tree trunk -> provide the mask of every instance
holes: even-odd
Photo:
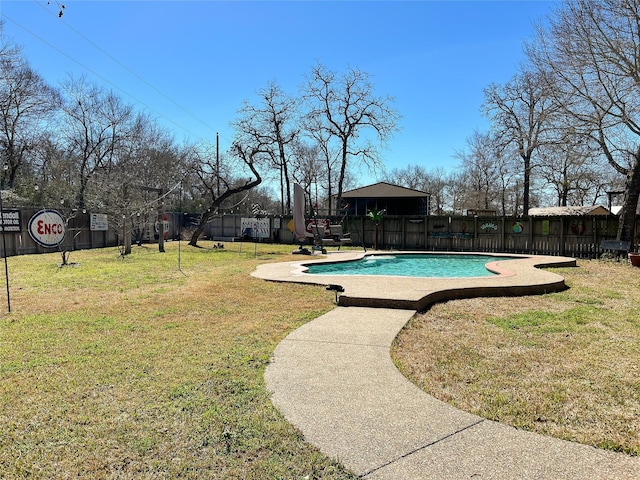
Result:
[[[123,255],[130,255],[132,252],[131,235],[131,231],[130,222],[133,220],[125,219],[123,223]]]
[[[343,185],[345,177],[346,172],[348,152],[347,149],[347,145],[345,141],[343,141],[342,152],[342,158],[340,172],[338,182],[338,191],[335,205],[333,206],[337,215],[339,212],[339,207],[341,203],[343,190]],[[330,216],[332,213],[330,210],[329,212]]]
[[[379,224],[376,224],[375,227],[375,250],[378,250],[379,236]]]
[[[160,253],[164,253],[165,252],[164,241],[165,232],[164,225],[164,217],[162,213],[159,213],[158,220],[159,224],[158,225],[158,249]]]
[[[280,206],[281,212],[280,210],[281,215],[284,215],[288,213],[285,210],[285,201],[284,184],[284,180],[283,167],[281,164],[279,169],[280,171]]]
[[[531,159],[530,155],[526,155],[528,156],[523,156],[524,167],[523,190],[523,215],[527,217],[530,206],[529,208],[530,191],[531,171]]]
[[[328,170],[327,195],[328,197],[327,200],[327,210],[330,215],[332,211],[332,188],[331,175],[331,171],[329,168]]]
[[[625,184],[625,191],[622,209],[620,215],[617,235],[617,239],[623,241],[629,241],[635,244],[635,224],[637,207],[640,196],[640,157],[638,159],[639,151],[634,161],[634,165],[629,168]]]
[[[199,223],[192,235],[189,244],[190,246],[197,247],[197,243],[200,236],[202,234],[207,223],[212,214],[213,209],[210,208],[208,211],[203,214]]]

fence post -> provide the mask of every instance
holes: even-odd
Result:
[[[478,215],[474,215],[474,228],[472,244],[472,249],[475,250],[477,249],[478,237]]]
[[[425,216],[424,225],[424,249],[427,250],[428,248],[428,230],[429,216],[427,215]]]
[[[589,259],[596,258],[597,258],[597,254],[596,253],[598,248],[597,233],[597,223],[596,216],[592,216],[592,230],[593,236],[592,241],[593,241],[588,257]]]
[[[564,217],[560,216],[559,218],[560,224],[560,253],[559,251],[560,256],[564,256],[566,251],[565,246],[565,228]]]

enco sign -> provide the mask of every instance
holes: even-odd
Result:
[[[35,242],[44,247],[54,247],[59,245],[64,240],[65,234],[65,223],[64,219],[60,213],[54,210],[41,210],[30,219],[28,229],[30,235]]]

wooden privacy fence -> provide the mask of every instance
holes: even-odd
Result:
[[[403,216],[385,215],[378,229],[378,245],[380,249],[443,251],[469,251],[556,255],[583,258],[598,258],[602,253],[601,242],[616,238],[618,216],[499,217],[445,216]],[[43,248],[32,240],[28,232],[28,222],[38,209],[3,209],[3,215],[17,223],[10,227],[5,225],[4,237],[0,245],[1,256],[50,252],[62,249],[74,250],[121,245],[124,232],[114,227],[110,221],[107,230],[93,229],[91,213],[77,214],[68,221],[67,235],[62,246],[54,248]],[[214,217],[206,226],[203,238],[221,241],[258,241],[291,244],[298,244],[292,234],[292,216],[269,216],[258,219],[245,215],[224,215]],[[328,231],[331,224],[341,224],[345,233],[350,233],[352,245],[373,248],[376,237],[376,225],[366,216],[318,217],[318,224]],[[167,239],[174,240],[180,237],[187,241],[197,216],[178,213],[166,213]],[[157,241],[152,218],[138,222],[140,237],[145,242]],[[315,232],[311,220],[307,220],[309,230]],[[638,251],[633,244],[630,251]]]
[[[466,217],[426,217],[422,218],[394,217],[385,217],[381,227],[384,248],[437,250],[448,251],[476,251],[569,256],[581,258],[597,258],[602,253],[600,247],[602,240],[615,239],[617,231],[618,216],[568,217]],[[372,237],[373,226],[363,223],[365,243]]]
[[[565,256],[581,258],[598,258],[602,253],[601,244],[603,240],[616,239],[618,217],[613,215],[603,216],[512,217],[430,216],[398,216],[386,215],[379,226],[378,245],[381,249],[441,251],[466,251],[495,252]],[[266,226],[262,229],[269,232],[268,236],[260,238],[242,234],[240,215],[226,215],[213,218],[205,231],[205,237],[221,240],[254,240],[295,244],[296,240],[290,230],[291,216],[271,216],[261,220]],[[364,216],[344,217],[324,217],[317,220],[321,225],[342,224],[344,232],[349,232],[354,246],[372,248],[375,243],[376,227],[370,219]],[[311,231],[315,232],[315,228],[307,227]]]
[[[28,231],[29,221],[40,209],[30,208],[19,209],[9,207],[2,210],[3,225],[4,230],[0,239],[0,257],[53,252],[64,250],[68,251],[106,247],[114,247],[121,244],[124,233],[122,229],[114,226],[114,222],[106,216],[102,216],[104,223],[96,222],[96,216],[88,212],[84,213],[73,212],[69,217],[66,228],[66,234],[64,240],[59,246],[48,248],[41,246],[32,239]],[[152,241],[157,240],[157,235],[154,236],[154,216],[141,220],[136,219],[136,231],[132,232],[133,242],[139,237],[144,241]],[[166,213],[168,226],[166,239],[176,239],[184,216],[178,213]]]

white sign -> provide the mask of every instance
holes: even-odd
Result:
[[[270,238],[270,223],[269,218],[263,218],[259,219],[253,218],[241,218],[241,232],[243,236],[247,236],[253,238]]]
[[[54,210],[41,210],[32,217],[29,222],[29,234],[35,242],[44,247],[54,247],[59,245],[64,239],[66,231],[65,228],[65,221],[61,214]]]
[[[92,213],[90,216],[90,231],[108,231],[108,218],[107,214],[98,214]]]

